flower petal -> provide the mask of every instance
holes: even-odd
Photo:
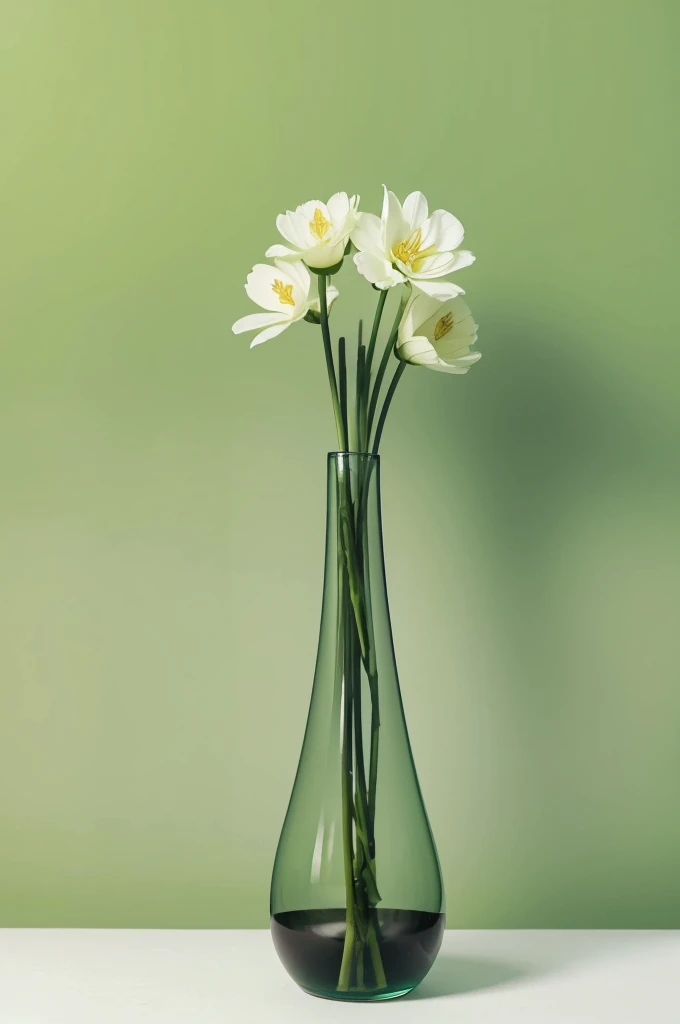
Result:
[[[447,308],[453,313],[453,319],[456,326],[456,332],[467,330],[470,325],[476,330],[476,326],[474,322],[470,308],[462,298],[456,297],[447,304]]]
[[[475,262],[476,258],[472,252],[464,250],[459,250],[453,254],[454,258],[454,264],[453,271],[458,270],[470,265]]]
[[[296,264],[285,264],[277,259],[275,266],[264,264],[256,264],[248,276],[245,288],[247,294],[252,300],[265,309],[277,312],[288,319],[294,315],[295,309],[306,302],[306,294],[302,294],[299,280],[291,270]]]
[[[283,332],[286,328],[290,326],[290,321],[286,321],[286,322],[273,326],[263,331],[259,334],[255,336],[250,345],[250,349],[258,345],[259,345]]]
[[[470,252],[463,250],[451,253],[438,253],[421,261],[418,271],[411,274],[414,279],[423,280],[446,276],[455,271],[470,265],[475,261],[475,256]]]
[[[350,200],[345,192],[338,192],[325,204],[319,200],[311,200],[297,207],[295,211],[288,211],[277,218],[277,227],[286,240],[293,246],[293,251],[281,246],[273,246],[267,251],[269,255],[289,260],[302,258],[310,266],[320,269],[336,265],[341,261],[349,235],[355,223],[358,197],[354,195]]]
[[[303,248],[308,249],[320,244],[321,238],[312,228],[317,218],[328,224],[322,237],[328,240],[331,236],[335,225],[326,204],[318,200],[310,200],[297,208],[296,213],[300,232],[306,239]]]
[[[417,270],[411,271],[410,275],[415,279],[431,279],[439,277],[443,277],[453,272],[456,266],[456,254],[448,252],[439,252],[434,255],[426,257],[418,262]]]
[[[439,280],[428,280],[414,279],[413,283],[418,289],[426,294],[443,302],[447,299],[464,294],[464,290],[457,285],[447,281]]]
[[[409,227],[409,233],[413,232],[416,228],[420,227],[427,221],[428,215],[428,204],[426,199],[422,192],[416,191],[409,194],[406,198],[403,205],[403,215]]]
[[[283,317],[277,313],[272,312],[270,313],[257,313],[248,315],[237,320],[232,326],[232,330],[234,334],[239,334],[251,330],[256,330],[260,328],[282,322],[287,323],[288,317]]]
[[[320,244],[310,248],[299,254],[303,257],[304,261],[309,267],[313,267],[320,270],[335,266],[342,261],[347,238],[341,238],[341,240],[334,245]]]
[[[440,310],[442,303],[437,299],[421,291],[414,289],[403,316],[400,328],[400,334],[407,338],[415,334],[424,323]]]
[[[456,348],[453,343],[449,346],[445,346],[441,345],[437,347],[438,356],[446,362],[450,363],[459,362],[472,365],[478,358],[480,354],[470,350],[470,343],[474,343],[474,338],[464,339]]]
[[[346,192],[336,192],[328,201],[327,206],[329,217],[334,226],[338,225],[347,218],[350,211],[350,201]]]
[[[423,331],[430,334],[434,331],[435,323],[445,314],[450,320],[451,324],[456,326],[456,332],[468,327],[470,322],[474,323],[472,319],[471,311],[462,298],[454,297],[442,302],[435,302],[430,298],[421,303],[419,308],[424,312],[430,311],[426,319],[421,322]]]
[[[294,211],[288,211],[284,214],[277,215],[276,224],[277,228],[281,235],[296,248],[304,248],[308,243],[308,233],[307,226],[300,219]]]
[[[469,368],[481,359],[481,353],[472,353],[468,356],[458,359],[454,363],[449,363],[442,359],[438,359],[436,363],[431,364],[430,368],[445,372],[456,374],[463,374],[468,372]]]
[[[292,259],[299,260],[300,256],[299,252],[292,250],[285,246],[280,244],[274,244],[267,249],[265,253],[265,257],[270,258],[277,257],[283,259]]]
[[[401,283],[405,280],[403,275],[392,267],[388,260],[366,252],[358,252],[353,258],[360,273],[371,283],[382,289],[390,288]]]
[[[382,240],[385,253],[391,253],[398,243],[406,239],[410,233],[407,221],[403,216],[401,204],[395,194],[389,190],[383,184],[384,192],[382,214]]]
[[[302,204],[296,208],[295,214],[300,218],[308,221],[313,219],[318,208],[326,220],[330,220],[329,211],[327,205],[320,200],[312,199]]]
[[[440,252],[451,251],[457,248],[462,242],[464,235],[463,225],[455,216],[447,211],[439,209],[435,210],[423,226],[423,232],[422,243],[423,247],[434,246]]]
[[[351,240],[358,250],[382,257],[385,255],[382,245],[381,222],[380,218],[370,213],[359,213],[356,227],[351,231]]]
[[[477,341],[477,329],[471,315],[464,323],[470,322],[471,326],[470,334],[467,327],[461,333],[460,325],[456,325],[452,331],[434,344],[439,356],[450,363],[461,358],[467,358],[470,354],[470,348]]]
[[[293,280],[303,294],[306,301],[311,285],[311,277],[309,271],[300,258],[291,262],[283,262],[275,259],[275,266]]]
[[[423,365],[427,365],[437,361],[438,357],[436,351],[427,337],[423,336],[415,336],[406,340],[398,342],[396,351],[399,358],[404,361]]]

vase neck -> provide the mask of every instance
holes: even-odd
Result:
[[[362,597],[369,603],[386,602],[381,507],[380,459],[377,455],[353,453],[331,453],[328,457],[327,490],[326,583],[333,581],[333,604],[338,595],[334,577],[340,575],[355,598]],[[357,620],[360,631],[363,617],[358,614]]]
[[[380,464],[378,456],[349,453],[332,453],[328,459],[327,519],[325,575],[321,630],[321,641],[332,636],[338,639],[338,630],[344,635],[372,685],[398,685],[397,681],[385,579],[380,493]],[[379,665],[388,671],[378,672]]]

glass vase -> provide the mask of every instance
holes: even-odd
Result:
[[[444,898],[440,867],[413,761],[398,683],[386,589],[381,525],[379,456],[334,452],[328,456],[325,575],[318,654],[307,724],[298,768],[275,859],[271,890],[271,929],[276,950],[286,970],[302,988],[313,995],[342,1000],[380,1000],[403,996],[420,983],[434,962],[441,943],[444,926]]]

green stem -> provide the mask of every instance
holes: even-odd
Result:
[[[318,287],[320,319],[325,355],[338,438],[339,450],[347,451],[347,440],[344,432],[332,351],[332,346],[328,319],[327,296],[327,286],[328,276],[324,274],[318,274]]]
[[[359,991],[365,988],[364,956],[364,951],[365,947],[361,945],[357,952],[357,966],[356,970],[357,988]]]
[[[347,379],[346,355],[345,338],[341,337],[338,342],[338,361],[339,383],[339,397],[344,439],[349,439],[348,418]]]
[[[378,697],[372,622],[370,618],[370,583],[367,573],[367,506],[363,496],[373,462],[357,467],[356,492],[353,497],[349,467],[341,466],[338,481],[339,568],[342,584],[338,591],[343,613],[338,619],[337,655],[342,658],[342,790],[343,850],[347,913],[345,936],[337,991],[363,991],[369,988],[386,986],[374,908],[381,898],[376,884],[374,831],[375,793],[377,778],[377,751]],[[371,766],[367,783],[363,736],[362,699],[362,666],[366,669],[371,700]],[[371,980],[365,975],[369,962],[371,966]]]
[[[342,766],[342,829],[345,885],[346,897],[346,926],[342,962],[337,986],[339,991],[347,991],[351,983],[351,974],[354,957],[356,929],[353,866],[354,859],[353,840],[352,775],[352,696],[350,688],[345,655],[345,634],[347,626],[345,614],[345,570],[340,566],[338,593],[339,610],[337,643],[339,648],[338,653],[338,661],[342,666],[344,677],[342,696],[343,719]]]
[[[348,576],[350,598],[354,613],[360,645],[362,659],[368,670],[369,657],[366,628],[366,621],[362,582],[358,572],[357,561],[355,527],[353,516],[347,502],[343,501],[339,509],[339,519],[340,543]]]
[[[379,946],[375,918],[375,911],[373,911],[370,919],[367,936],[367,941],[375,978],[376,987],[380,989],[387,986],[387,982]]]
[[[364,532],[359,502],[364,467],[359,463],[355,484],[357,493],[356,501],[352,498],[351,475],[349,469],[341,476],[341,522],[350,522],[353,534],[344,546],[348,579],[355,580],[355,589],[361,596],[362,614],[358,617],[354,608],[351,582],[345,625],[345,631],[347,643],[345,657],[345,678],[350,677],[354,717],[354,746],[356,763],[355,784],[355,812],[357,839],[363,845],[367,865],[369,861],[368,799],[363,745],[361,675],[362,656],[367,651],[367,623],[365,601],[366,593],[362,570],[363,566],[363,553],[362,536]],[[373,884],[370,898],[375,896]]]
[[[358,452],[362,450],[361,445],[361,408],[360,397],[363,387],[363,376],[365,364],[366,349],[363,343],[363,322],[360,318],[358,326],[357,351],[356,372],[354,395],[354,446],[353,450]]]
[[[393,351],[399,326],[408,297],[407,290],[401,298],[388,340],[383,353],[376,376],[372,391],[368,410],[367,425],[369,440],[382,383],[389,359]]]
[[[387,297],[388,289],[380,291],[368,346],[367,357],[367,364],[370,376],[370,372],[379,329],[380,322]]]
[[[367,414],[368,392],[370,385],[370,369],[366,363],[363,372],[363,378],[362,391],[359,397],[359,409],[362,443],[361,452],[368,453],[369,440]]]
[[[366,350],[364,345],[359,343],[357,354],[357,371],[355,395],[356,451],[363,452],[367,446],[367,438],[364,442],[364,422],[363,409],[364,405],[362,398],[364,387],[364,379],[366,375]]]
[[[356,631],[351,629],[351,654],[353,689],[354,733],[354,743],[356,768],[355,777],[355,814],[357,847],[355,857],[355,880],[363,884],[366,907],[375,906],[381,899],[375,876],[374,853],[374,843],[370,819],[369,796],[367,784],[364,750],[362,709],[362,684],[360,652]],[[371,688],[371,700],[373,703],[373,688]],[[368,929],[363,928],[364,935]]]
[[[380,414],[377,425],[372,450],[372,454],[377,455],[388,411],[397,386],[406,367],[406,362],[400,362],[387,391]]]
[[[379,693],[377,668],[375,654],[375,642],[373,624],[368,535],[366,519],[367,511],[367,496],[374,465],[372,460],[366,468],[360,500],[360,506],[357,514],[361,524],[362,567],[364,583],[364,602],[366,613],[369,653],[367,674],[371,700],[368,795],[368,823],[369,857],[371,862],[372,874],[377,886],[377,875],[375,863],[375,814],[380,726]]]
[[[370,436],[368,410],[370,394],[372,367],[375,349],[379,332],[379,328],[387,297],[388,292],[386,288],[380,291],[378,299],[366,356],[365,366],[361,384],[357,392],[357,404],[359,408],[359,414],[362,424],[364,439],[364,447],[360,450],[368,452]]]

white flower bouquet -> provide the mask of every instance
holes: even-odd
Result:
[[[450,373],[464,374],[481,356],[472,350],[478,330],[463,299],[463,289],[444,278],[474,262],[473,254],[459,248],[464,236],[463,226],[453,214],[441,209],[430,214],[424,194],[413,191],[402,204],[385,186],[381,217],[358,210],[359,198],[339,191],[325,203],[314,199],[276,218],[277,229],[289,245],[273,244],[266,252],[274,264],[256,264],[247,278],[246,293],[265,312],[246,315],[233,325],[234,333],[257,330],[251,348],[275,337],[296,321],[305,320],[321,327],[340,452],[378,452],[382,431],[394,392],[407,364],[415,364]],[[348,387],[348,361],[345,339],[340,339],[334,352],[328,316],[339,293],[331,282],[353,249],[353,261],[360,274],[378,291],[377,307],[368,343],[364,344],[361,325],[358,334],[354,387]],[[382,352],[376,362],[379,332],[387,295],[392,288],[400,294],[397,314]],[[399,361],[388,385],[382,391],[391,355]],[[310,270],[318,279],[318,296],[312,298]],[[354,395],[354,410],[348,409],[348,395]]]

